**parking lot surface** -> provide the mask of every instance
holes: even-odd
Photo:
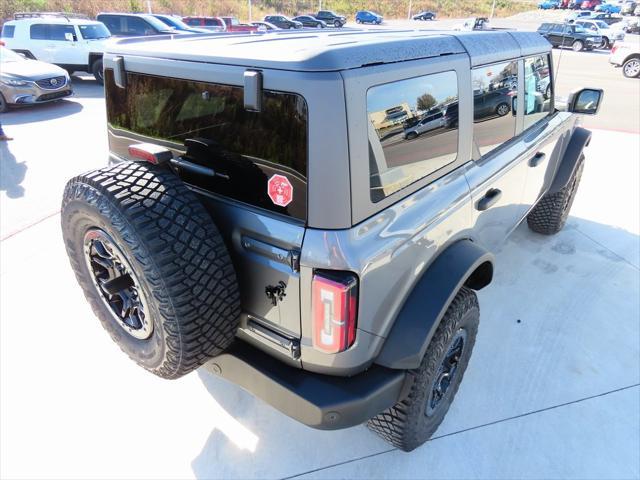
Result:
[[[409,454],[397,451],[361,426],[338,432],[315,431],[297,423],[204,369],[176,381],[163,381],[135,366],[108,337],[86,303],[72,273],[61,240],[58,211],[63,185],[73,175],[105,164],[107,149],[103,90],[88,77],[75,77],[76,97],[59,103],[2,115],[2,125],[16,140],[0,144],[0,426],[0,477],[5,478],[403,478],[640,478],[640,167],[639,84],[608,65],[606,54],[563,52],[558,83],[559,95],[581,85],[605,88],[605,101],[599,116],[584,121],[594,132],[581,184],[566,228],[555,237],[540,236],[521,225],[498,253],[495,283],[478,293],[482,315],[474,354],[453,406],[431,442]]]

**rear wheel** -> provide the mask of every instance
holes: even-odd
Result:
[[[631,78],[637,78],[640,74],[640,57],[635,57],[627,60],[623,65],[622,69],[624,77]]]
[[[177,378],[195,369],[224,350],[233,341],[239,322],[239,295],[234,269],[220,234],[202,205],[192,192],[170,171],[144,164],[124,162],[115,166],[94,171],[74,178],[66,185],[62,207],[62,232],[67,252],[76,277],[92,309],[112,338],[126,354],[142,367],[163,378]]]
[[[573,42],[572,47],[573,51],[578,52],[582,51],[584,49],[584,45],[582,41],[578,40],[577,40]]]
[[[97,59],[93,64],[91,69],[94,76],[97,82],[101,85],[105,84],[104,83],[103,60],[101,59]]]
[[[479,307],[476,294],[471,290],[463,286],[448,308],[430,343],[426,353],[418,369],[407,371],[410,388],[406,397],[384,412],[369,420],[368,427],[396,447],[405,451],[410,451],[420,446],[431,437],[443,420],[456,394],[471,356],[479,325]]]
[[[509,113],[509,107],[507,103],[500,103],[496,108],[496,112],[499,116],[503,116]]]

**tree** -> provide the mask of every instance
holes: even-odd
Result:
[[[425,93],[417,98],[417,109],[420,110],[426,111],[430,109],[436,105],[437,101],[431,94]]]

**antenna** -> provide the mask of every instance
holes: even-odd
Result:
[[[558,58],[558,66],[556,70],[555,68],[555,76],[553,80],[553,84],[555,85],[556,84],[560,68],[561,60],[565,43],[565,34],[569,25],[570,24],[566,23],[565,24],[563,29],[562,42],[560,46],[560,52]]]

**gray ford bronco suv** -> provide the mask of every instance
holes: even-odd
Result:
[[[99,320],[122,350],[141,366],[164,378],[177,378],[203,365],[306,425],[322,429],[339,429],[363,423],[399,448],[410,451],[427,440],[444,418],[468,365],[481,316],[475,291],[490,285],[496,261],[492,252],[524,218],[535,233],[552,234],[563,228],[579,182],[590,132],[576,125],[577,113],[596,114],[603,91],[585,88],[572,94],[561,110],[554,101],[550,44],[536,33],[398,30],[224,35],[207,34],[181,39],[122,39],[103,55],[111,166],[75,177],[67,184],[62,205],[62,231],[73,270]],[[433,115],[443,120],[418,136],[405,136],[405,130]]]

